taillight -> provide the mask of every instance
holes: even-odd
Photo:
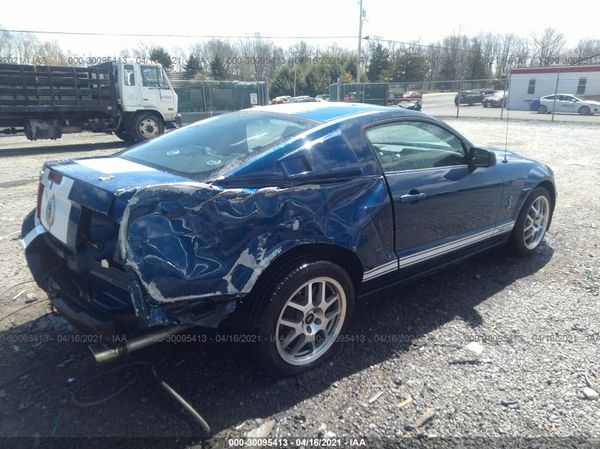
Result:
[[[37,201],[36,213],[39,220],[40,216],[41,218],[41,210],[42,198],[44,190],[44,186],[42,182],[40,182],[38,186]]]
[[[48,176],[48,179],[52,182],[58,185],[60,185],[61,182],[63,178],[63,176],[57,172],[51,171]]]

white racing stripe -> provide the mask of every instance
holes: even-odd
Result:
[[[150,167],[117,157],[112,158],[97,158],[77,160],[78,164],[97,171],[107,174],[115,174],[129,172],[138,172],[157,171]]]
[[[399,263],[400,269],[416,264],[441,255],[446,254],[492,237],[498,235],[512,231],[516,221],[506,222],[491,229],[449,242],[400,258]],[[364,273],[363,280],[367,281],[380,276],[397,270],[399,261],[395,260],[374,268]]]
[[[63,176],[60,184],[53,183],[48,177],[49,172],[45,172],[42,178],[42,183],[44,184],[44,188],[40,205],[40,221],[44,228],[63,243],[69,245],[68,237],[70,224],[70,217],[73,206],[69,199],[69,195],[73,185],[73,180]]]

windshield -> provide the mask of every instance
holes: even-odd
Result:
[[[263,151],[280,142],[319,124],[320,122],[291,115],[261,111],[240,111],[200,121],[179,130],[133,147],[119,154],[122,158],[163,170],[194,178],[204,177],[209,173],[234,163],[238,163]]]

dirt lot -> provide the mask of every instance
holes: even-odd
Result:
[[[392,446],[400,441],[415,443],[428,436],[432,445],[475,442],[481,447],[514,441],[508,437],[552,438],[543,441],[561,446],[600,437],[600,401],[584,398],[584,387],[600,391],[600,326],[598,317],[600,216],[600,127],[593,125],[518,121],[509,125],[508,146],[552,166],[556,174],[559,197],[552,228],[537,256],[518,260],[499,250],[475,258],[423,280],[370,297],[361,302],[349,338],[329,365],[293,378],[276,381],[253,365],[244,345],[218,342],[162,344],[135,354],[131,360],[152,362],[158,374],[196,408],[211,426],[214,437],[207,443],[213,447],[229,447],[227,438],[247,436],[296,437],[340,437],[345,447],[351,438],[363,437],[368,447]],[[35,206],[36,183],[41,163],[46,159],[108,154],[120,148],[122,143],[106,136],[70,136],[56,143],[29,143],[21,137],[0,138],[0,437],[24,437],[5,439],[0,446],[47,444],[46,437],[56,437],[53,443],[92,447],[87,440],[68,440],[60,438],[105,438],[98,441],[112,447],[197,447],[203,431],[163,395],[146,365],[130,365],[99,378],[94,376],[120,365],[98,366],[71,326],[52,314],[44,294],[32,284],[18,236],[23,216]],[[498,121],[463,119],[449,122],[478,144],[504,146],[506,124]],[[465,348],[472,341],[481,344],[481,355]]]

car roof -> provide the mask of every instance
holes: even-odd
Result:
[[[419,112],[405,109],[361,103],[331,102],[324,103],[320,102],[305,103],[293,103],[263,106],[252,108],[260,110],[288,114],[325,122],[348,116],[361,115],[365,113],[369,113],[394,112],[398,115],[410,115],[419,116],[424,115]]]

